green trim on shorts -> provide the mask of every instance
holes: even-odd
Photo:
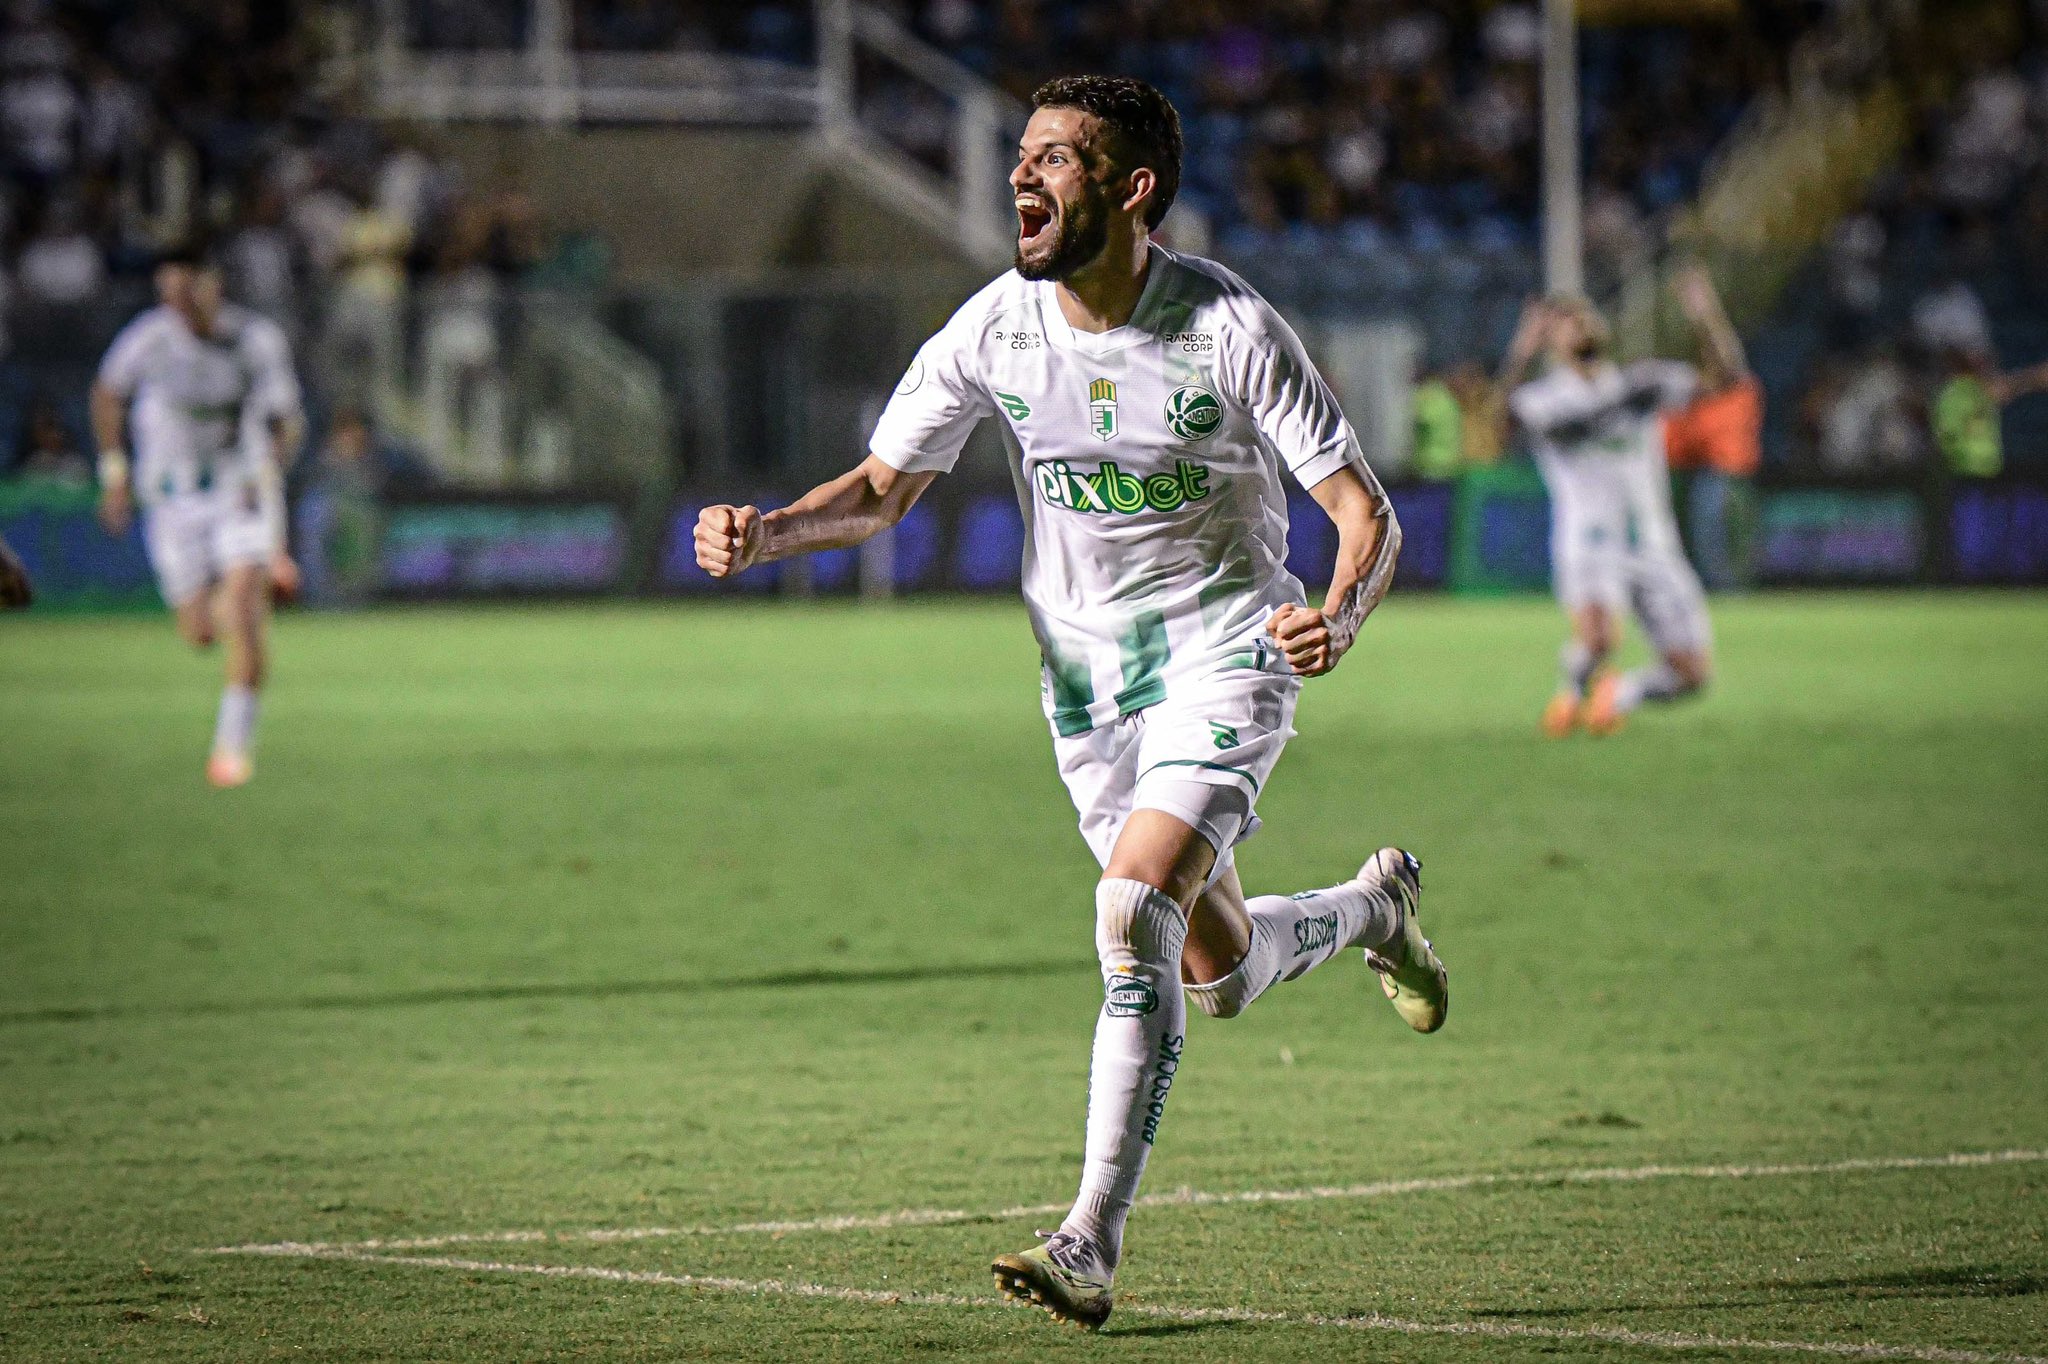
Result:
[[[1259,780],[1243,769],[1207,760],[1180,759],[1178,760],[1164,760],[1154,764],[1139,775],[1139,780],[1158,768],[1172,766],[1189,766],[1229,773],[1247,780],[1251,784],[1254,794],[1259,791]]]

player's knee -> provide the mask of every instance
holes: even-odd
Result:
[[[1244,956],[1228,974],[1213,982],[1189,985],[1184,992],[1189,1001],[1201,1012],[1213,1018],[1226,1019],[1237,1017],[1261,991],[1272,983],[1281,966],[1280,953],[1266,927],[1254,920]]]
[[[1098,883],[1096,893],[1096,947],[1105,972],[1140,964],[1151,966],[1171,965],[1177,980],[1182,946],[1186,931],[1186,917],[1180,906],[1162,890],[1143,881],[1105,875]]]
[[[194,648],[203,649],[212,646],[216,641],[216,633],[209,612],[202,609],[180,609],[176,616],[177,627],[182,638]]]

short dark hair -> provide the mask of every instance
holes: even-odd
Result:
[[[216,271],[220,269],[220,264],[210,242],[204,239],[192,238],[175,242],[158,251],[155,263],[158,267],[171,266],[180,266],[202,271]]]
[[[1113,146],[1110,155],[1120,170],[1151,169],[1158,180],[1144,219],[1149,230],[1157,228],[1176,197],[1180,180],[1183,144],[1179,115],[1165,95],[1148,83],[1131,77],[1085,75],[1053,79],[1040,86],[1032,97],[1033,109],[1072,108],[1096,117]]]

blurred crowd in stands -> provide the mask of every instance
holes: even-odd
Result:
[[[1044,79],[1071,69],[1112,70],[1143,76],[1167,91],[1184,115],[1189,155],[1183,195],[1207,214],[1235,250],[1253,251],[1279,238],[1306,239],[1364,252],[1393,241],[1424,248],[1532,241],[1537,228],[1542,18],[1536,0],[1199,0],[1084,3],[1080,0],[923,0],[913,8],[918,30],[1021,98]],[[1745,24],[1585,30],[1580,50],[1590,235],[1595,253],[1632,248],[1647,218],[1688,198],[1708,157],[1757,91],[1782,78],[1782,55],[1815,6],[1758,0]]]
[[[162,247],[204,238],[225,265],[231,296],[285,324],[309,378],[317,431],[343,417],[351,449],[390,412],[403,412],[437,475],[488,481],[507,459],[504,353],[522,282],[603,283],[603,243],[551,235],[515,164],[472,175],[402,132],[351,116],[319,82],[325,46],[374,19],[371,6],[231,0],[3,0],[0,30],[0,470],[87,479],[84,384],[113,330],[149,300],[148,268]],[[1183,199],[1209,217],[1218,253],[1233,261],[1345,259],[1354,274],[1388,275],[1426,259],[1407,304],[1426,311],[1437,279],[1503,248],[1525,262],[1537,231],[1540,4],[1524,0],[880,0],[915,32],[1020,97],[1049,75],[1083,69],[1128,71],[1159,83],[1184,111],[1188,143]],[[1910,156],[1842,223],[1780,309],[1750,339],[1767,394],[1766,462],[1845,474],[1997,467],[1998,409],[2048,380],[2048,349],[2048,5],[2033,6],[2035,36],[2018,57],[1987,62],[1920,129]],[[1824,0],[1743,0],[1740,23],[1586,29],[1580,37],[1589,255],[1598,282],[1654,239],[1657,215],[1694,194],[1704,167],[1753,99],[1786,81],[1785,53],[1829,13]],[[705,50],[792,63],[813,59],[809,0],[568,0],[568,40],[584,52]],[[1430,424],[1417,468],[1433,473],[1500,457],[1498,398],[1485,379],[1494,340],[1461,319],[1441,330],[1472,350],[1438,355],[1416,409]],[[403,0],[408,41],[441,51],[520,47],[534,38],[532,0]],[[899,138],[943,158],[946,125],[907,88],[881,95]],[[1507,318],[1525,287],[1474,273],[1465,288],[1498,292]],[[2029,450],[2048,454],[2048,418],[2031,419]]]
[[[1984,63],[1921,127],[1903,164],[1879,180],[1863,205],[1838,223],[1789,318],[1807,344],[1789,446],[1817,471],[1850,474],[1899,472],[1939,462],[1958,472],[1997,472],[1998,407],[2048,384],[2038,362],[2048,357],[2048,259],[2038,245],[2048,238],[2048,40],[2048,12],[2035,38],[2014,60]],[[2048,404],[2030,406],[2020,427],[2036,460],[2048,456]]]
[[[84,385],[113,331],[151,300],[149,277],[158,251],[181,244],[203,244],[223,266],[231,298],[282,323],[293,341],[321,429],[338,413],[367,416],[412,402],[432,448],[442,449],[452,423],[489,441],[497,355],[512,283],[561,265],[514,167],[501,168],[479,185],[408,137],[341,113],[314,87],[323,12],[249,0],[13,0],[0,11],[0,242],[0,330],[13,340],[0,364],[0,468],[65,479],[87,478]]]

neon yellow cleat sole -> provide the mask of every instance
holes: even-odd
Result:
[[[1378,976],[1381,987],[1398,1014],[1412,1028],[1427,1035],[1443,1027],[1448,1011],[1448,973],[1419,927],[1420,862],[1401,848],[1380,849],[1360,870],[1357,881],[1389,891],[1400,909],[1400,923],[1393,937],[1379,949],[1365,952],[1367,963]]]
[[[996,1285],[1008,1300],[1039,1306],[1055,1318],[1090,1331],[1098,1330],[1112,1313],[1113,1301],[1110,1280],[1069,1270],[1052,1259],[1047,1246],[1042,1245],[1023,1251],[999,1256],[991,1266]]]

